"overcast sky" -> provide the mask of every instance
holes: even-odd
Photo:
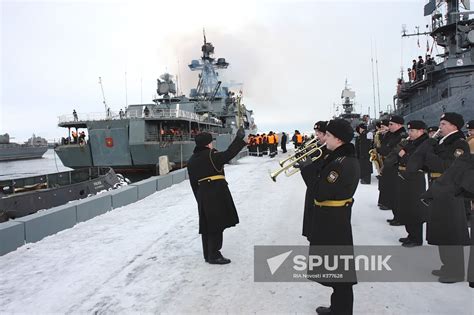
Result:
[[[278,130],[311,130],[315,121],[329,119],[333,114],[333,103],[341,103],[340,96],[346,77],[356,94],[357,111],[373,115],[374,101],[371,65],[376,43],[381,105],[385,109],[391,103],[402,63],[405,69],[409,67],[413,58],[426,53],[427,37],[401,39],[401,25],[406,24],[409,31],[413,31],[418,24],[422,32],[430,19],[423,16],[424,0],[396,1],[206,1],[1,1],[1,80],[0,135],[7,132],[18,141],[26,140],[33,132],[50,140],[66,135],[65,131],[57,127],[58,115],[70,114],[74,108],[79,113],[100,112],[104,110],[98,76],[102,77],[106,101],[115,112],[126,105],[126,93],[128,104],[150,103],[156,91],[156,78],[166,71],[180,75],[183,92],[187,95],[197,82],[197,73],[189,71],[187,64],[201,56],[202,28],[206,29],[207,40],[215,46],[215,57],[225,57],[230,64],[229,69],[219,71],[224,82],[243,82],[244,102],[254,112],[259,131]]]

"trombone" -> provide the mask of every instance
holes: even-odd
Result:
[[[297,151],[301,151],[305,150],[306,152],[297,157],[295,156],[299,153],[296,153],[292,156],[294,159],[286,165],[281,167],[282,168],[271,173],[270,176],[274,182],[276,182],[276,178],[279,174],[284,173],[288,177],[293,175],[300,171],[300,168],[295,167],[296,164],[309,158],[310,158],[312,163],[317,160],[323,156],[323,152],[322,149],[327,145],[325,144],[319,146],[315,143],[308,144],[304,147]],[[317,155],[313,157],[310,156],[317,153]],[[281,161],[279,165],[282,165]]]

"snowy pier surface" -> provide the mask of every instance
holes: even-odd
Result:
[[[0,313],[20,312],[25,313],[119,313],[130,312],[153,313],[289,313],[314,314],[316,306],[328,304],[332,290],[315,283],[255,283],[253,272],[253,245],[307,245],[307,241],[301,235],[305,187],[300,175],[290,177],[280,176],[274,184],[267,173],[277,168],[277,159],[282,159],[280,154],[276,159],[249,157],[239,160],[238,164],[226,166],[226,176],[240,216],[240,224],[225,231],[222,253],[233,261],[228,265],[209,265],[202,259],[201,242],[198,232],[197,207],[188,180],[156,193],[136,203],[115,210],[35,243],[24,246],[0,258]],[[474,314],[474,292],[466,283],[444,284],[434,283],[360,283],[354,287],[354,314]],[[389,226],[385,220],[391,216],[391,211],[380,211],[377,207],[377,180],[373,179],[372,185],[358,185],[352,217],[354,243],[358,245],[399,245],[398,238],[406,236],[404,228]]]

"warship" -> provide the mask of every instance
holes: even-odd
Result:
[[[429,125],[439,125],[439,119],[444,112],[456,112],[462,115],[466,121],[474,118],[474,90],[473,85],[474,63],[474,19],[470,19],[470,5],[470,1],[448,0],[442,1],[431,0],[424,6],[424,16],[431,16],[431,25],[428,32],[407,34],[405,29],[401,37],[428,35],[434,40],[434,44],[443,48],[443,53],[437,55],[437,62],[427,54],[423,63],[414,70],[418,72],[414,76],[409,74],[408,82],[404,80],[403,75],[398,79],[397,92],[394,98],[394,112],[404,117],[406,121],[415,120],[423,120]]]
[[[21,144],[10,142],[10,137],[8,133],[0,136],[0,161],[12,161],[17,160],[28,159],[41,158],[48,149],[48,145],[45,139],[34,135],[23,144]]]
[[[201,132],[210,132],[213,136],[215,149],[225,150],[232,140],[239,126],[243,126],[248,134],[256,130],[252,110],[248,110],[242,102],[242,91],[234,92],[220,81],[217,70],[226,69],[229,65],[225,58],[213,58],[214,46],[207,40],[204,32],[204,43],[201,48],[202,56],[199,60],[192,60],[188,66],[190,70],[199,72],[197,86],[190,91],[189,96],[178,95],[172,75],[165,73],[157,79],[157,96],[151,103],[130,105],[116,114],[106,107],[105,113],[80,114],[74,111],[73,115],[60,115],[58,126],[68,129],[68,136],[54,149],[64,165],[74,169],[86,167],[111,167],[117,172],[123,173],[130,177],[133,173],[154,175],[158,173],[159,156],[166,156],[173,169],[185,166],[195,147],[194,136]]]
[[[344,119],[350,122],[352,127],[355,129],[363,120],[363,118],[360,113],[356,113],[354,108],[355,104],[354,102],[355,96],[355,92],[351,90],[346,79],[344,88],[341,93],[341,99],[343,100],[341,105],[344,110],[339,115],[335,114],[333,118]],[[340,111],[337,105],[336,109],[336,113]]]

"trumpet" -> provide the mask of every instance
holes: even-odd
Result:
[[[309,149],[311,149],[315,147],[317,147],[317,138],[313,138],[305,143],[300,148],[296,149],[294,154],[284,159],[279,162],[280,167],[284,167],[283,166],[286,162],[295,158],[303,154]]]
[[[314,143],[313,143],[308,151],[308,145],[305,146],[306,152],[295,158],[296,152],[294,156],[293,154],[294,159],[288,164],[270,174],[270,176],[274,182],[276,182],[276,178],[279,174],[284,173],[288,177],[293,175],[300,171],[300,168],[295,167],[296,164],[309,158],[311,158],[311,163],[317,160],[323,156],[323,152],[322,149],[327,145],[325,144],[318,146]],[[310,156],[317,153],[317,155],[313,157]]]

